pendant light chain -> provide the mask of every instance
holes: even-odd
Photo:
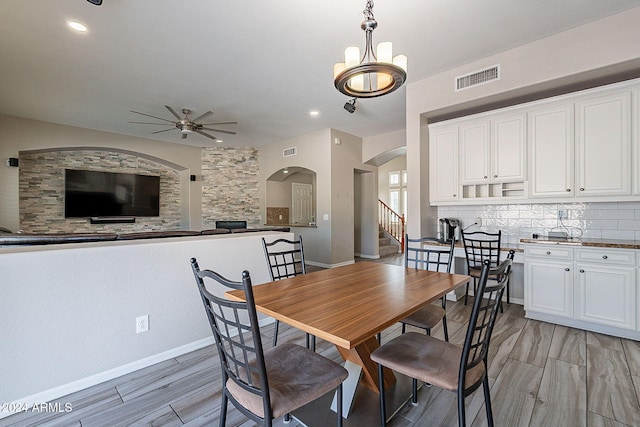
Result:
[[[365,20],[375,19],[372,10],[374,5],[373,0],[368,0],[365,8],[363,11],[364,16]]]

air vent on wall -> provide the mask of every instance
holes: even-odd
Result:
[[[296,147],[291,147],[293,148],[288,148],[283,150],[283,157],[287,157],[296,155],[297,152]]]
[[[487,83],[496,80],[500,80],[500,65],[497,65],[481,70],[462,76],[457,77],[455,80],[455,91],[459,91],[475,86]]]

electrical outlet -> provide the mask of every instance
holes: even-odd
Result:
[[[149,317],[148,315],[144,315],[136,318],[136,333],[148,332],[149,328]]]
[[[558,210],[558,219],[562,220],[567,219],[568,219],[568,211],[566,210]]]

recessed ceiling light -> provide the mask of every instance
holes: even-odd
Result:
[[[216,138],[216,142],[219,143],[223,143],[223,140],[217,139]]]
[[[314,117],[319,115],[319,111],[315,110],[311,110],[309,113],[310,116]]]
[[[85,32],[87,31],[87,27],[81,23],[77,21],[68,21],[67,24],[74,30],[80,32]]]

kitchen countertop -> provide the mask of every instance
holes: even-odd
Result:
[[[540,237],[536,239],[531,238],[521,239],[520,242],[524,244],[536,244],[559,245],[564,245],[588,247],[601,247],[627,249],[640,249],[640,241],[636,240],[597,239],[578,238],[560,239],[556,239],[544,237]]]

